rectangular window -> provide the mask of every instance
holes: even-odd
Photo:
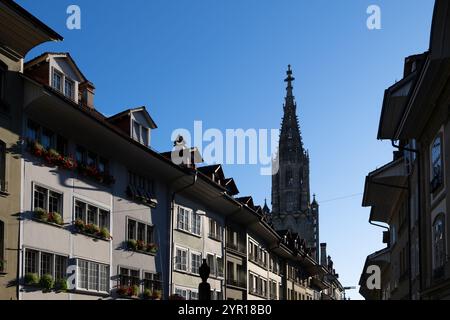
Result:
[[[54,280],[65,279],[66,277],[68,259],[66,256],[62,256],[50,253],[38,251],[37,250],[25,249],[25,265],[24,269],[26,274],[32,273],[37,274],[40,278],[44,275],[50,275]]]
[[[97,226],[100,228],[106,228],[109,232],[110,228],[110,212],[93,205],[84,202],[80,200],[75,200],[74,213],[75,219],[80,219],[86,224],[92,224]]]
[[[77,260],[78,267],[77,282],[77,286],[79,289],[83,289],[91,291],[102,292],[108,292],[109,288],[109,266],[101,264],[94,262],[83,260]]]
[[[216,260],[217,272],[217,276],[219,277],[223,277],[224,275],[224,261],[222,257],[217,257]]]
[[[62,204],[63,198],[62,194],[54,191],[49,190],[43,187],[34,184],[34,191],[33,193],[34,197],[33,202],[34,206],[34,210],[39,208],[44,210],[50,213],[58,213],[62,215]]]
[[[147,244],[153,243],[153,226],[149,224],[144,223],[128,218],[128,228],[127,226],[128,234],[128,240],[132,240],[141,241]]]
[[[83,147],[77,146],[75,156],[75,160],[80,164],[85,164],[86,162],[86,152],[84,148]]]
[[[189,219],[190,211],[184,208],[180,207],[178,207],[177,220],[177,228],[181,230],[188,231],[189,231]]]
[[[187,255],[188,251],[184,249],[178,248],[176,249],[175,264],[175,269],[181,271],[187,271]]]
[[[52,266],[53,255],[51,254],[45,253],[41,253],[40,262],[40,270],[42,275],[48,275],[46,274],[52,275],[53,271],[53,264]]]
[[[63,256],[56,256],[55,259],[55,280],[65,279],[67,276],[67,272],[68,258]]]
[[[216,275],[216,270],[215,259],[214,255],[210,254],[207,254],[207,263],[210,268],[210,273],[212,277],[215,277]]]
[[[55,70],[53,72],[53,76],[52,87],[57,90],[62,92],[62,74],[59,72]]]
[[[209,237],[211,237],[213,239],[220,241],[222,241],[223,237],[223,228],[218,222],[211,218],[209,220]],[[232,238],[231,241],[233,241]]]
[[[201,254],[193,253],[191,253],[191,272],[195,274],[199,274],[199,269],[201,265]]]
[[[73,100],[74,100],[74,82],[71,80],[67,78],[65,78],[65,88],[64,92],[65,96]]]
[[[34,250],[30,250],[28,248],[25,252],[25,272],[26,274],[30,273],[34,273],[38,274],[39,273],[38,269],[38,258],[39,252]]]
[[[150,145],[149,144],[149,129],[144,127],[141,127],[141,143],[146,146]]]
[[[132,133],[133,135],[133,139],[137,141],[140,141],[140,127],[139,123],[138,123],[135,121],[133,121],[133,129]]]
[[[144,275],[144,289],[148,289],[152,291],[153,293],[156,289],[157,290],[161,291],[162,289],[161,275],[158,272],[157,274],[153,273],[145,272]]]
[[[198,213],[194,212],[192,212],[191,228],[191,232],[196,235],[201,235],[201,217]]]
[[[175,294],[180,296],[182,297],[186,300],[188,300],[188,290],[179,288],[175,288]]]

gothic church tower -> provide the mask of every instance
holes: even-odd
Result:
[[[311,204],[310,195],[309,170],[309,154],[304,148],[299,123],[296,112],[297,107],[293,93],[293,82],[295,79],[289,64],[285,81],[287,84],[283,118],[281,128],[278,152],[276,157],[273,163],[279,162],[277,167],[274,163],[274,168],[278,167],[278,171],[272,178],[272,207],[271,220],[276,230],[289,230],[294,233],[298,233],[301,238],[306,240],[307,245],[313,252],[313,256],[319,261],[319,207],[315,199]]]

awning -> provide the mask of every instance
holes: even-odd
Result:
[[[400,158],[371,173],[366,177],[365,188],[363,199],[363,207],[372,207],[370,220],[373,221],[388,223],[391,209],[395,205],[403,191],[407,189],[407,173],[404,158]]]

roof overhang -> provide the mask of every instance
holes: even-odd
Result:
[[[378,139],[393,139],[397,128],[405,109],[411,92],[417,77],[417,72],[414,72],[409,75],[386,90],[385,92],[379,125],[378,134]]]
[[[415,139],[419,138],[435,108],[438,106],[438,101],[443,90],[447,84],[450,73],[450,2],[447,0],[436,0],[433,17],[430,41],[430,51],[425,65],[421,73],[417,83],[397,129],[393,140],[408,139]]]
[[[16,3],[10,0],[0,0],[0,47],[3,53],[4,53],[10,58],[17,61],[24,58],[29,51],[35,47],[47,41],[60,41],[64,39],[53,30]]]
[[[391,209],[395,204],[403,191],[407,189],[407,176],[406,167],[404,162],[404,158],[401,158],[388,164],[372,172],[366,177],[364,194],[363,197],[363,207],[372,207],[370,221],[375,221],[388,223]]]

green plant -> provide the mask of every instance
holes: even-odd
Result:
[[[106,239],[110,239],[111,237],[109,232],[107,228],[103,228],[99,231],[101,232],[99,233],[102,238]]]
[[[93,224],[87,224],[86,226],[85,224],[85,228],[84,231],[88,233],[93,235],[97,235],[100,231],[100,229],[97,225]]]
[[[147,244],[146,248],[147,252],[153,253],[153,254],[157,253],[158,249],[158,246],[154,243],[151,243]]]
[[[59,279],[55,282],[55,286],[54,284],[56,290],[64,292],[68,290],[67,279],[63,278],[64,279]]]
[[[38,274],[34,273],[27,273],[24,278],[25,284],[28,285],[38,285],[40,280]]]
[[[152,299],[159,300],[157,299],[161,299],[162,295],[162,291],[160,290],[153,290],[152,295]]]
[[[53,278],[50,274],[46,274],[42,276],[39,283],[40,283],[41,288],[45,290],[46,291],[50,291],[54,286],[54,282]]]
[[[44,221],[47,221],[49,217],[48,213],[43,209],[41,208],[36,208],[34,211],[34,213],[37,219]]]
[[[139,287],[137,285],[133,285],[130,289],[131,289],[130,291],[130,295],[133,296],[138,296],[139,292]]]
[[[146,299],[151,299],[153,296],[153,294],[151,290],[149,289],[145,289],[143,293],[143,298]]]
[[[127,241],[127,245],[128,249],[132,250],[136,250],[137,248],[137,241],[132,239],[131,239]]]
[[[79,219],[77,219],[74,224],[75,226],[78,230],[83,232],[85,229],[85,224],[83,220]]]
[[[137,243],[137,249],[140,250],[144,250],[145,246],[145,245],[144,241],[140,240],[138,240]]]
[[[61,225],[63,224],[63,220],[61,215],[58,213],[57,212],[53,212],[48,214],[48,221],[56,224]]]

